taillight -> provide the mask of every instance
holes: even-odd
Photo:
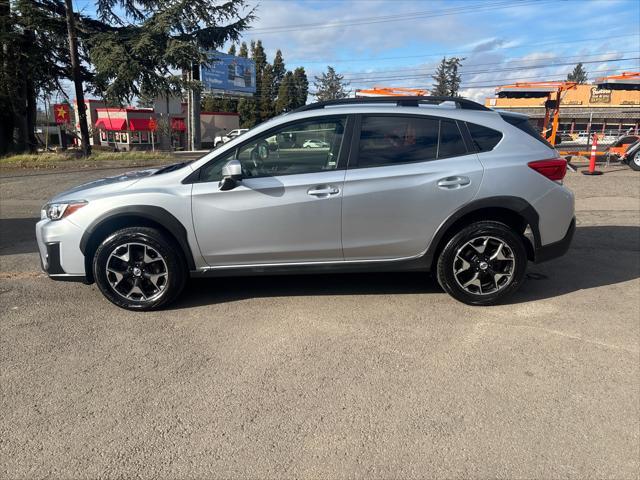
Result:
[[[567,168],[567,163],[565,159],[559,158],[555,158],[553,159],[549,159],[530,162],[529,161],[528,166],[542,175],[553,181],[560,181],[565,177]]]

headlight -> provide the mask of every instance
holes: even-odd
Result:
[[[43,213],[48,219],[53,220],[59,220],[68,216],[83,207],[88,203],[82,199],[77,201],[73,201],[57,203],[52,203],[48,204],[43,207]],[[41,217],[43,216],[41,213]]]

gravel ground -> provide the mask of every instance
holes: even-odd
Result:
[[[640,478],[640,175],[626,167],[611,166],[601,178],[569,173],[567,183],[577,193],[578,227],[574,244],[567,256],[547,264],[531,265],[528,279],[509,305],[484,308],[467,307],[449,298],[429,278],[415,274],[296,276],[191,281],[183,298],[168,311],[136,314],[118,309],[101,297],[96,287],[50,281],[40,273],[33,230],[40,206],[54,193],[74,184],[121,171],[3,172],[0,185],[0,477],[5,478],[280,478],[285,477],[330,478],[498,477],[505,478]]]

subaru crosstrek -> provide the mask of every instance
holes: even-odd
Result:
[[[566,253],[575,230],[574,195],[562,183],[567,164],[522,115],[495,111],[467,99],[444,97],[383,97],[314,103],[266,122],[195,161],[121,175],[88,183],[56,196],[43,208],[36,232],[43,268],[52,279],[95,282],[103,294],[116,305],[137,311],[163,307],[178,297],[189,277],[324,272],[391,271],[431,271],[444,290],[460,301],[475,305],[495,304],[513,293],[523,282],[528,261],[541,262]],[[307,141],[320,141],[318,148],[304,148]]]

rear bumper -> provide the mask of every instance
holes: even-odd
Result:
[[[540,263],[562,256],[568,251],[574,235],[576,227],[576,220],[574,216],[564,237],[559,241],[546,245],[540,247],[535,250],[534,257],[534,263]]]

